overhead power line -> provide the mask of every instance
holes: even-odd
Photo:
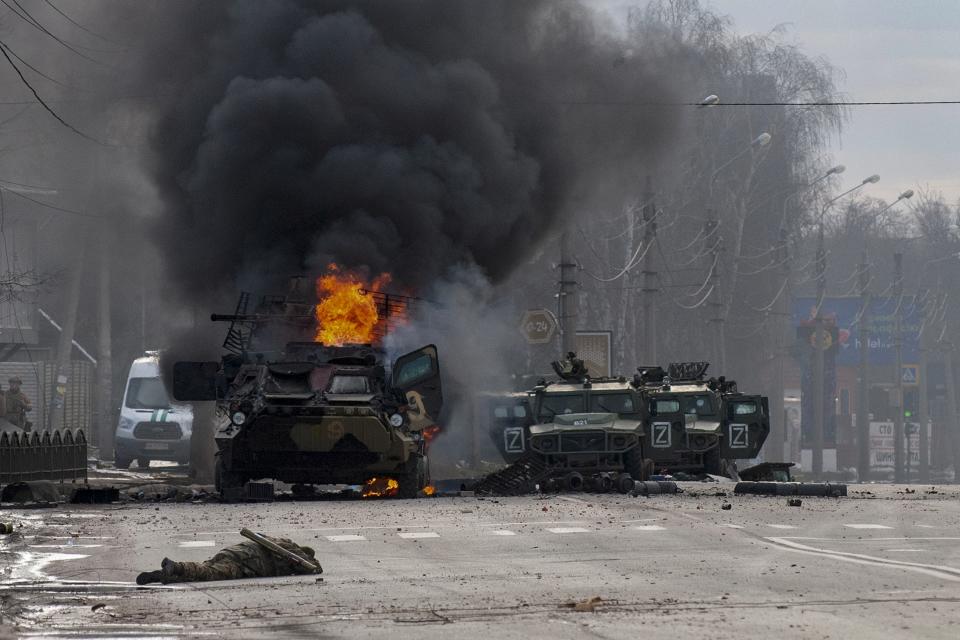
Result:
[[[104,143],[90,136],[76,128],[65,120],[44,101],[36,90],[26,78],[21,70],[11,57],[8,48],[4,42],[0,40],[0,52],[19,77],[21,81],[29,90],[34,96],[39,104],[60,123],[65,127],[82,137],[95,143],[103,145]]]
[[[125,46],[91,30],[71,17],[58,7],[50,0],[43,0],[50,8],[71,24],[83,31],[93,36],[111,44],[118,46],[125,47]]]
[[[52,33],[37,20],[16,0],[0,0],[9,10],[26,23],[54,40],[62,46],[81,58],[99,65],[108,66],[103,62],[91,57],[81,51],[75,46]]]
[[[559,104],[591,106],[639,106],[662,107],[690,107],[707,108],[757,106],[814,107],[853,106],[898,106],[921,105],[960,105],[960,100],[916,100],[882,101],[834,101],[786,102],[720,102],[707,106],[697,102],[655,102],[620,100],[579,100],[575,101],[558,101]]]

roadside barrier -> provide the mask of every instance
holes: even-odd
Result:
[[[83,429],[69,430],[15,433],[3,432],[0,436],[0,484],[32,480],[72,481],[87,480],[87,442]]]

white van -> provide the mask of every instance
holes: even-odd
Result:
[[[148,467],[151,460],[162,460],[185,464],[189,463],[193,417],[192,408],[188,405],[172,405],[160,375],[158,352],[147,352],[145,356],[135,360],[130,367],[115,437],[115,467],[127,469],[135,459],[140,467]]]

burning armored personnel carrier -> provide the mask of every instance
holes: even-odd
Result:
[[[529,392],[499,394],[487,397],[490,435],[506,461],[511,464],[503,475],[513,478],[512,468],[527,468],[526,476],[548,479],[573,470],[570,464],[561,464],[560,450],[544,450],[544,437],[561,431],[572,447],[575,437],[591,444],[590,454],[613,456],[591,462],[589,456],[574,455],[582,461],[580,473],[620,471],[640,480],[655,471],[735,475],[735,461],[757,456],[770,428],[766,397],[741,394],[732,380],[705,378],[708,363],[672,363],[666,371],[659,367],[640,368],[631,381],[624,377],[591,378],[586,370],[579,370],[569,356],[566,364],[554,363],[561,380],[553,382],[542,381]],[[638,443],[618,459],[609,443],[591,435],[591,416],[613,416],[620,424],[632,424]],[[595,481],[600,489],[606,486],[604,479]],[[512,480],[512,485],[521,485],[520,480]]]
[[[315,338],[325,335],[317,303],[306,300],[296,285],[287,296],[265,296],[252,312],[248,312],[249,294],[242,294],[234,315],[214,315],[211,319],[230,323],[223,346],[226,352],[219,362],[178,362],[174,372],[174,396],[181,401],[216,401],[216,487],[223,495],[238,490],[249,480],[267,478],[294,484],[365,484],[377,482],[377,493],[412,498],[429,483],[425,431],[432,427],[443,403],[437,348],[430,344],[388,363],[384,349],[376,344],[389,327],[390,318],[405,311],[409,299],[352,287],[351,295],[364,297],[358,301],[375,321],[368,327],[368,343],[325,344]]]

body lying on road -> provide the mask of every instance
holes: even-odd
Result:
[[[312,548],[298,545],[287,538],[275,538],[242,530],[243,535],[250,539],[222,550],[205,562],[177,562],[164,557],[160,570],[144,572],[137,576],[136,583],[142,585],[158,582],[165,584],[185,582],[213,581],[265,577],[314,574],[322,573],[322,567],[314,560],[315,553]]]

